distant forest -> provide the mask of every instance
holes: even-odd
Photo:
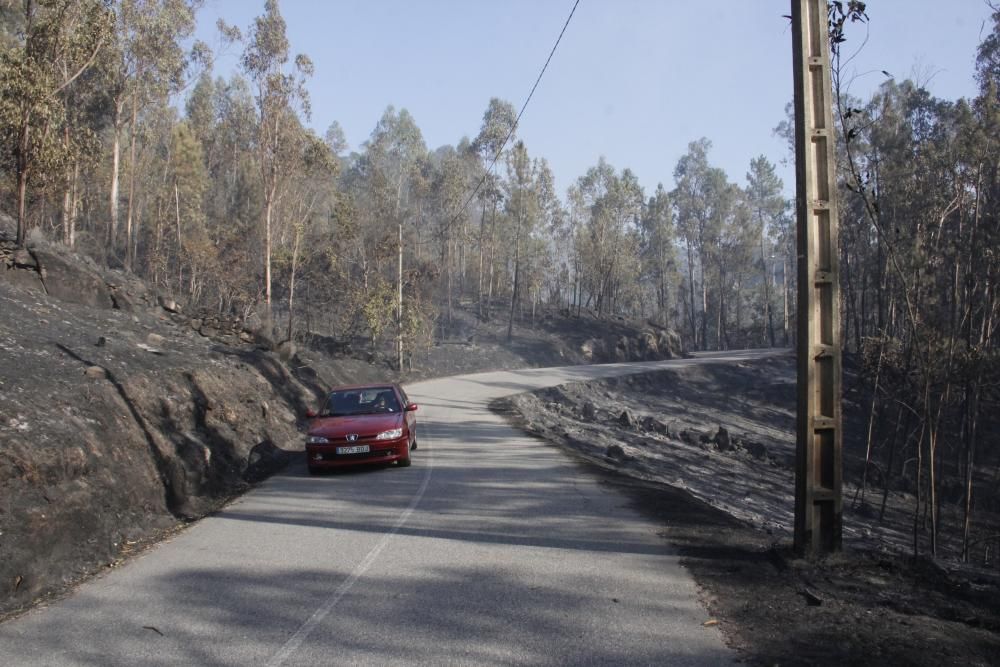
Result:
[[[277,340],[314,332],[343,337],[362,336],[377,348],[400,339],[411,350],[451,335],[454,309],[465,308],[484,320],[519,321],[539,309],[558,309],[566,316],[647,320],[676,330],[692,351],[795,344],[795,211],[771,162],[764,156],[749,159],[744,183],[733,183],[711,162],[709,138],[695,139],[673,167],[673,182],[646,193],[633,172],[599,160],[564,193],[556,193],[550,166],[517,136],[515,106],[499,98],[486,101],[479,134],[431,150],[426,146],[417,122],[404,108],[388,107],[363,145],[350,152],[336,122],[322,136],[309,128],[311,60],[290,45],[277,0],[269,0],[252,26],[218,26],[226,41],[241,54],[239,75],[213,79],[211,50],[192,40],[199,0],[1,0],[0,10],[0,123],[3,208],[16,217],[19,244],[48,238],[115,268],[139,275],[196,310],[267,318]],[[1000,405],[1000,258],[1000,11],[995,11],[975,62],[978,96],[952,101],[935,98],[917,82],[887,79],[868,100],[841,94],[839,41],[832,42],[838,137],[843,342],[867,393],[868,459],[863,486],[903,484],[917,491],[914,548],[937,551],[940,497],[946,495],[963,510],[952,523],[969,555],[971,518],[978,503],[1000,510],[997,491],[975,498],[973,482],[1000,481],[997,416]],[[845,17],[868,20],[862,3],[830,3],[831,28],[843,28]],[[792,140],[792,121],[776,118],[777,132]]]

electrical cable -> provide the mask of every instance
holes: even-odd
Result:
[[[548,67],[579,4],[580,0],[575,0],[574,4],[537,78],[508,133],[504,139],[478,184],[464,204],[460,208],[448,225],[449,228],[467,208],[482,187],[512,136],[517,128],[526,109],[544,74]]]

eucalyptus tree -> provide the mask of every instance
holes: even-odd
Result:
[[[613,312],[624,285],[636,283],[638,266],[630,261],[638,256],[638,237],[631,233],[639,229],[644,205],[644,194],[635,174],[626,168],[620,174],[601,156],[598,163],[577,180],[571,198],[579,216],[579,209],[583,209],[583,226],[578,237],[581,243],[581,269],[583,286],[587,294],[587,305],[593,302],[598,316]]]
[[[313,73],[313,64],[307,56],[300,54],[295,56],[293,66],[289,64],[290,54],[285,22],[280,13],[277,0],[266,0],[264,14],[256,18],[244,43],[241,66],[254,89],[257,135],[255,145],[263,203],[261,222],[264,234],[264,289],[269,333],[272,327],[272,266],[274,209],[283,195],[285,186],[290,176],[290,164],[298,157],[288,138],[297,130],[299,114],[309,115],[309,96],[305,86],[306,81]]]
[[[176,238],[176,252],[177,290],[186,292],[195,302],[200,288],[200,269],[207,269],[213,265],[214,247],[208,240],[203,209],[203,196],[209,184],[201,144],[186,123],[180,122],[174,125],[171,136],[169,168]],[[187,267],[187,289],[185,289],[185,267]]]
[[[493,169],[495,163],[499,161],[506,146],[514,140],[516,128],[517,114],[512,104],[498,98],[491,98],[482,120],[480,131],[473,141],[471,148],[479,155],[484,167],[483,182],[478,194],[481,206],[479,244],[478,310],[480,318],[486,320],[490,319],[490,308],[493,292],[496,250],[497,214],[504,197],[504,190],[501,186],[501,179]],[[488,239],[486,229],[487,209],[491,211]],[[484,263],[488,264],[487,284],[484,292]],[[487,247],[490,256],[487,261]]]
[[[523,141],[517,141],[507,156],[505,164],[507,172],[506,190],[507,213],[513,222],[514,228],[513,271],[507,334],[507,341],[512,340],[514,315],[519,296],[521,275],[521,252],[523,239],[531,233],[531,229],[538,217],[538,199],[535,187],[536,172]]]
[[[431,185],[435,214],[434,235],[439,245],[439,266],[443,274],[442,278],[445,307],[445,318],[442,322],[442,329],[452,325],[453,293],[453,277],[455,273],[454,246],[462,241],[462,232],[467,215],[464,205],[469,193],[468,173],[461,153],[453,147],[445,146],[434,152],[434,162],[436,167]]]
[[[665,327],[671,326],[671,293],[675,284],[677,268],[675,244],[676,233],[673,209],[669,196],[662,184],[658,184],[655,193],[649,197],[641,219],[642,241],[642,257],[645,268],[644,272],[652,282],[656,298],[657,316]]]
[[[207,62],[207,47],[196,41],[189,54],[183,46],[195,30],[195,15],[203,0],[114,0],[114,41],[102,65],[111,102],[112,130],[108,239],[110,254],[115,254],[120,223],[120,178],[121,144],[126,126],[129,130],[126,214],[126,267],[131,269],[133,264],[132,252],[138,141],[140,116],[150,104],[162,104],[185,85],[185,76],[190,60]]]
[[[979,86],[980,96],[988,96],[992,91],[992,96],[996,99],[1000,88],[1000,6],[991,4],[992,12],[991,16],[992,28],[977,48],[975,71],[976,80]]]
[[[184,107],[186,121],[190,129],[201,144],[205,154],[205,159],[208,164],[213,160],[208,156],[214,152],[216,128],[219,121],[216,103],[217,84],[208,71],[204,71],[200,75],[187,98]],[[218,86],[225,86],[220,79]]]
[[[33,179],[64,173],[66,168],[87,145],[69,139],[68,130],[71,117],[67,112],[66,96],[72,86],[95,62],[110,37],[110,15],[103,3],[93,0],[82,2],[67,0],[39,0],[21,4],[16,16],[21,29],[10,35],[11,45],[0,53],[0,157],[7,171],[13,176],[17,203],[17,245],[23,245],[27,229],[27,201],[29,185]]]
[[[402,367],[403,345],[404,230],[408,222],[417,239],[413,245],[418,247],[422,213],[421,195],[424,191],[423,171],[426,164],[427,150],[420,130],[410,113],[405,108],[398,111],[390,105],[380,119],[348,176],[362,224],[357,236],[359,256],[363,268],[366,299],[369,291],[369,274],[373,271],[379,282],[389,278],[380,274],[382,263],[394,257],[396,348],[396,364]],[[380,298],[376,289],[371,298]]]
[[[341,125],[338,121],[334,120],[328,127],[324,135],[323,139],[326,144],[333,155],[338,158],[350,148]]]
[[[329,143],[305,128],[301,128],[292,138],[299,155],[299,163],[291,165],[293,176],[289,185],[289,195],[286,199],[287,216],[291,229],[291,255],[287,262],[288,268],[288,315],[287,339],[293,339],[295,308],[296,283],[302,256],[321,251],[329,244],[320,242],[310,231],[320,217],[322,211],[334,205],[334,188],[340,165]],[[316,240],[304,246],[303,240],[311,235]]]
[[[864,354],[863,372],[874,393],[869,411],[867,465],[882,472],[884,509],[892,478],[901,474],[914,492],[913,547],[915,554],[927,546],[934,556],[939,553],[944,516],[939,507],[959,471],[964,477],[963,557],[970,557],[973,495],[988,488],[976,468],[999,453],[982,437],[982,429],[997,428],[995,416],[983,406],[996,399],[995,387],[1000,374],[995,333],[1000,304],[994,286],[1000,275],[994,252],[1000,240],[998,225],[997,133],[1000,129],[995,67],[1000,17],[994,12],[993,32],[981,43],[976,71],[981,93],[974,101],[949,102],[933,98],[924,88],[909,81],[886,81],[867,103],[840,97],[837,109],[843,152],[842,170],[845,254],[861,274],[860,280],[849,270],[841,274],[846,283],[848,322],[856,328],[856,344]],[[864,280],[870,266],[877,272],[873,280]],[[870,292],[876,307],[865,307]],[[840,81],[835,57],[835,88]],[[868,478],[862,478],[862,503]]]
[[[762,292],[761,296],[762,314],[762,323],[766,330],[761,338],[767,338],[771,347],[776,345],[772,283],[774,256],[773,248],[768,248],[767,240],[771,237],[787,207],[787,202],[782,194],[783,183],[776,173],[774,166],[764,155],[751,159],[750,168],[746,175],[747,184],[745,191],[748,205],[752,212],[754,229],[758,237]]]
[[[565,236],[566,212],[556,192],[555,179],[551,168],[546,158],[538,158],[536,168],[536,188],[539,213],[538,236],[535,251],[531,253],[532,262],[537,269],[534,273],[536,280],[532,286],[534,297],[533,304],[540,300],[542,287],[547,285],[549,293],[557,295],[563,290],[560,276],[556,268],[561,257],[555,243],[561,236]]]
[[[760,225],[747,201],[746,193],[734,184],[728,184],[722,197],[716,202],[722,222],[720,227],[717,252],[712,253],[715,266],[714,274],[716,282],[716,340],[721,349],[747,346],[743,327],[747,301],[744,296],[744,287],[752,273],[761,232]],[[734,330],[730,329],[730,312],[735,314]],[[731,333],[736,337],[735,346]]]
[[[708,344],[709,292],[708,269],[714,263],[718,250],[718,242],[726,207],[728,185],[725,174],[721,169],[709,166],[707,154],[711,147],[711,141],[704,138],[689,144],[687,153],[681,157],[674,171],[675,187],[670,196],[677,213],[677,229],[684,243],[686,255],[687,285],[689,301],[688,316],[692,342],[696,348],[706,348]],[[700,286],[701,303],[697,305],[695,297],[696,285]],[[695,269],[697,265],[699,272],[699,281],[695,281]]]

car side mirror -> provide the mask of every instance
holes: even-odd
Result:
[[[307,409],[305,416],[308,418],[314,418],[318,415],[317,414],[316,410],[312,409]]]
[[[412,412],[417,411],[418,407],[418,405],[414,403],[410,403],[406,405],[405,410],[408,411]]]

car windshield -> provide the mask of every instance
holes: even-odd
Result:
[[[375,388],[357,389],[331,392],[321,415],[332,417],[373,414],[394,413],[400,411],[399,403],[392,388]]]

